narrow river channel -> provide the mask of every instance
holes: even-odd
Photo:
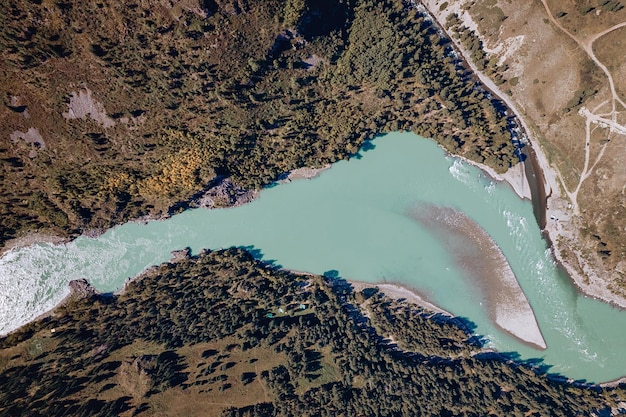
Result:
[[[397,283],[416,290],[438,306],[476,324],[476,332],[489,340],[488,345],[502,352],[517,352],[523,358],[541,358],[551,371],[576,379],[603,382],[626,375],[626,362],[622,354],[626,348],[626,312],[580,295],[555,265],[534,217],[531,203],[519,199],[507,184],[496,183],[476,168],[445,154],[435,143],[408,133],[394,133],[372,140],[373,148],[348,161],[339,162],[313,180],[301,180],[265,189],[256,201],[236,208],[216,210],[190,210],[166,220],[143,224],[131,223],[115,227],[96,239],[83,237],[65,245],[40,244],[7,252],[0,260],[0,334],[10,331],[56,305],[68,293],[67,284],[71,279],[86,278],[100,291],[115,291],[122,287],[125,281],[150,266],[169,260],[173,250],[190,247],[195,254],[202,249],[236,246],[253,248],[262,259],[290,269],[321,274],[331,271],[348,280]],[[459,254],[464,248],[455,246],[453,236],[444,241],[431,227],[425,227],[411,214],[418,207],[442,207],[442,213],[459,212],[483,229],[501,250],[518,280],[533,310],[548,349],[539,351],[504,332],[495,324],[487,303],[496,298],[488,292],[498,287],[494,277],[486,277],[479,283],[468,274],[466,265],[482,263],[480,250]]]

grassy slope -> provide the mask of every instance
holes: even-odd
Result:
[[[0,42],[3,104],[0,108],[0,246],[12,238],[36,230],[69,236],[144,216],[160,216],[185,207],[224,176],[231,176],[240,187],[257,188],[272,181],[281,173],[304,165],[319,165],[348,157],[357,151],[363,140],[379,132],[405,129],[438,139],[447,149],[503,170],[515,162],[506,119],[449,55],[446,44],[417,12],[406,10],[400,1],[265,0],[256,2],[187,0],[150,6],[141,2],[100,2],[3,0]],[[90,92],[94,110],[82,118],[66,119],[71,101]],[[37,129],[42,139],[23,138],[30,129]],[[108,127],[90,117],[99,112]]]
[[[623,299],[626,295],[626,240],[624,236],[626,225],[624,150],[624,136],[592,123],[590,136],[586,137],[585,118],[578,112],[584,107],[615,121],[622,126],[626,125],[626,109],[616,101],[615,113],[611,114],[611,94],[607,77],[582,48],[598,34],[626,21],[626,1],[591,0],[568,2],[550,0],[546,2],[550,13],[560,28],[549,18],[548,11],[540,1],[519,2],[479,0],[464,2],[478,29],[478,33],[487,49],[486,60],[503,64],[491,71],[492,78],[504,80],[501,87],[511,95],[538,137],[551,163],[561,174],[564,189],[572,194],[580,186],[575,203],[579,204],[579,214],[567,209],[567,201],[554,200],[551,204],[572,216],[568,223],[574,230],[574,238],[562,238],[558,247],[564,259],[582,276],[596,275],[598,280],[591,279],[591,285],[600,280]],[[625,58],[623,40],[626,31],[623,26],[596,39],[592,49],[598,59],[611,73],[618,98],[626,100]],[[585,152],[590,161],[585,165]],[[563,29],[579,42],[574,41]]]
[[[241,250],[231,249],[201,255],[153,268],[128,286],[125,293],[112,299],[96,295],[88,299],[75,299],[57,309],[54,315],[0,340],[0,415],[224,415],[228,416],[285,415],[561,415],[566,416],[589,415],[592,410],[607,410],[626,399],[624,390],[569,385],[550,379],[524,365],[514,364],[497,355],[481,351],[455,321],[431,315],[417,307],[391,301],[370,289],[354,295],[346,286],[329,287],[321,277],[297,276],[265,266]],[[393,337],[401,348],[389,344],[387,337]]]

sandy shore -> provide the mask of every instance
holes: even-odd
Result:
[[[351,284],[355,291],[360,291],[366,288],[377,288],[388,297],[399,300],[405,300],[410,303],[420,306],[426,310],[452,317],[453,317],[453,314],[431,303],[416,291],[408,288],[399,284],[381,283],[374,284],[370,283],[350,280],[349,283]]]
[[[523,163],[519,163],[512,167],[503,174],[501,174],[500,178],[495,178],[509,184],[520,198],[525,199],[532,200],[532,194],[528,179],[526,175],[525,164]]]
[[[458,158],[471,165],[475,166],[481,170],[492,179],[496,181],[505,183],[510,186],[515,193],[522,199],[532,200],[531,187],[526,174],[525,163],[518,163],[502,174],[497,173],[494,169],[488,166],[471,160],[459,155],[453,154],[449,155],[455,158]]]
[[[281,183],[285,183],[290,182],[295,180],[306,179],[311,179],[316,177],[320,175],[324,171],[331,168],[331,164],[327,164],[320,168],[309,167],[305,167],[299,168],[282,175],[278,182]]]
[[[626,377],[622,377],[622,378],[615,379],[615,380],[602,383],[598,385],[604,388],[614,388],[624,384],[626,384]],[[626,403],[621,403],[624,404],[620,407],[626,408]]]
[[[349,283],[355,292],[357,292],[367,288],[377,288],[388,297],[399,300],[405,300],[410,303],[420,306],[426,310],[452,317],[454,317],[453,314],[428,301],[425,296],[421,295],[418,291],[398,283],[373,283],[354,280],[346,280],[345,282]],[[298,270],[284,269],[284,270],[297,275],[313,276],[317,276],[317,274]]]

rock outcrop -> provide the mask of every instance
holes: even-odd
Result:
[[[191,254],[191,249],[189,247],[179,250],[172,251],[170,252],[172,256],[172,257],[169,262],[171,263],[175,263],[181,260],[189,258]]]
[[[208,190],[197,202],[197,206],[204,208],[214,208],[238,206],[251,202],[257,197],[258,192],[253,190],[248,190],[236,184],[229,178],[224,178],[216,185]]]
[[[70,297],[78,299],[86,299],[90,298],[98,293],[94,287],[85,279],[73,280],[68,283],[71,292]]]

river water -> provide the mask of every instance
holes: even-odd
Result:
[[[188,247],[196,254],[203,248],[217,249],[232,246],[249,247],[265,260],[290,269],[320,274],[333,273],[347,279],[371,282],[394,282],[416,289],[433,303],[476,324],[476,332],[489,340],[488,345],[502,352],[517,352],[523,358],[538,358],[551,366],[550,371],[572,378],[596,382],[607,381],[626,375],[626,361],[623,356],[626,346],[626,312],[580,295],[555,265],[534,217],[531,203],[519,199],[507,184],[495,183],[476,168],[444,153],[435,143],[409,133],[392,133],[373,140],[371,149],[348,161],[339,162],[313,180],[301,180],[265,189],[253,203],[235,208],[216,210],[192,209],[166,220],[145,224],[130,223],[113,228],[98,238],[81,237],[65,245],[40,244],[7,252],[0,260],[0,334],[6,333],[56,305],[68,293],[67,284],[71,279],[86,278],[100,291],[115,291],[122,287],[126,279],[136,275],[146,268],[171,259],[170,251]],[[413,219],[409,211],[421,206],[450,208],[462,212],[486,231],[502,250],[532,307],[548,348],[539,351],[500,331],[490,319],[485,303],[489,298],[455,261],[458,256],[439,240],[436,234]]]

